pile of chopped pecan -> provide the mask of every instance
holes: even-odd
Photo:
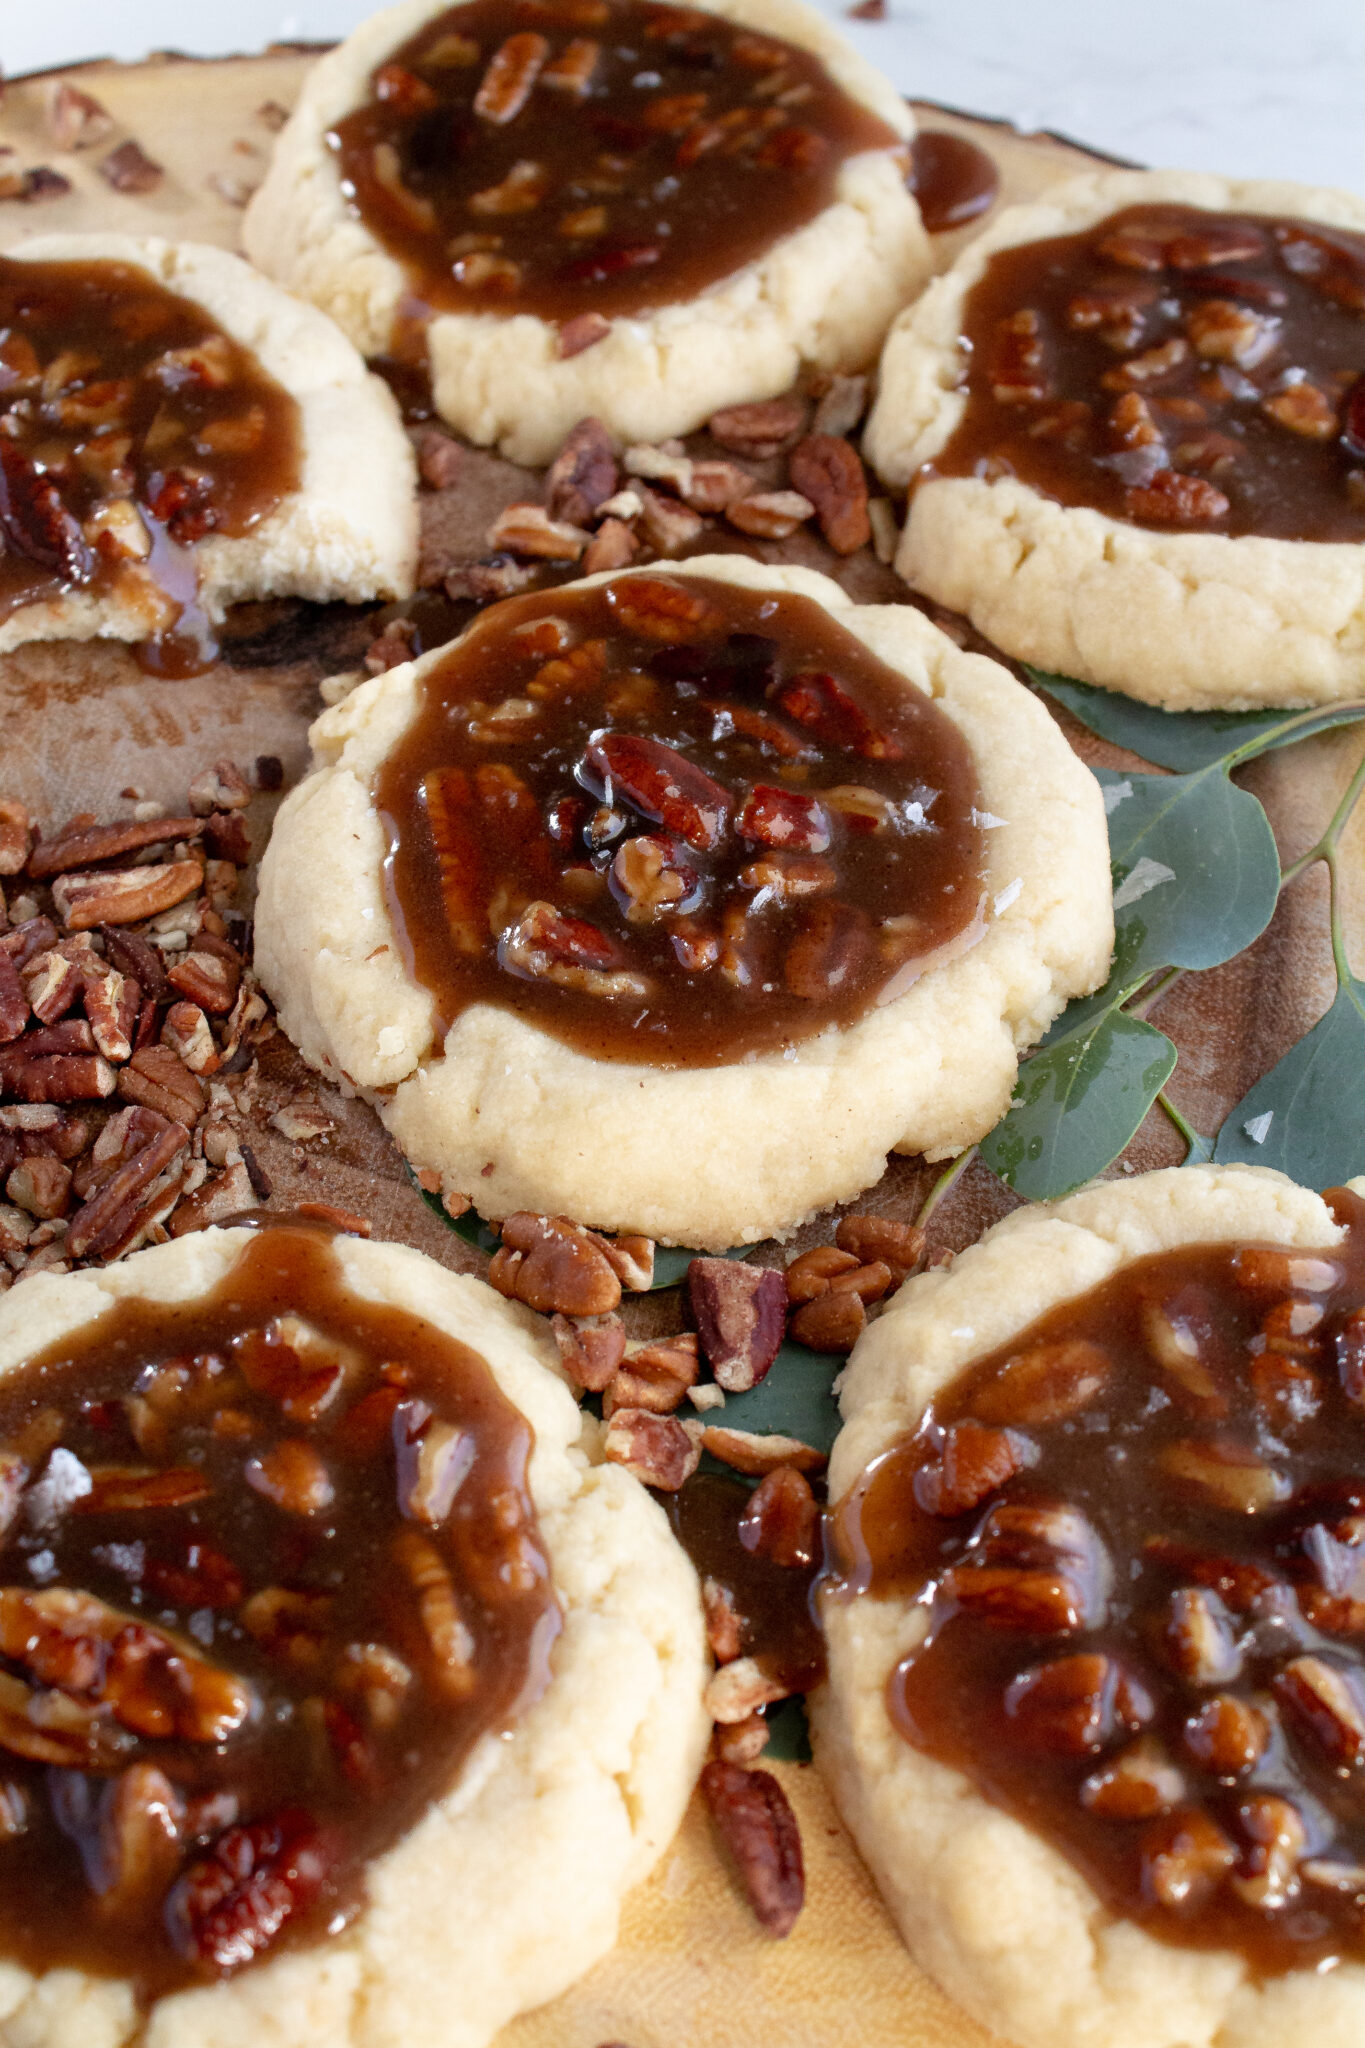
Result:
[[[250,924],[236,899],[252,841],[244,813],[253,789],[236,765],[222,760],[194,778],[185,815],[166,816],[158,805],[140,802],[129,816],[105,824],[81,814],[47,837],[37,834],[22,803],[0,798],[0,1291],[20,1273],[99,1263],[244,1210],[270,1195],[269,1183],[241,1138],[235,1089],[250,1078],[255,1044],[274,1026],[249,966]],[[278,787],[280,765],[271,756],[256,763],[257,786]]]
[[[587,417],[574,426],[545,476],[544,503],[525,501],[508,505],[487,530],[488,555],[472,562],[437,561],[431,572],[454,601],[490,603],[538,583],[700,552],[718,525],[757,540],[783,541],[812,521],[834,552],[847,557],[871,540],[880,559],[889,562],[896,546],[897,521],[889,498],[869,498],[867,477],[851,440],[867,405],[867,379],[837,375],[815,379],[808,393],[724,409],[707,424],[711,451],[689,454],[680,440],[620,448],[599,420]],[[413,432],[422,480],[432,490],[451,488],[461,474],[461,443],[430,423]],[[386,636],[372,651],[371,671],[411,657],[401,637]]]

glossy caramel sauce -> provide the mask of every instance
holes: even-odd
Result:
[[[910,189],[914,192],[926,230],[937,234],[961,227],[988,211],[999,193],[999,171],[992,156],[969,139],[946,130],[918,130],[912,141]]]
[[[148,616],[143,665],[162,674],[191,674],[215,657],[208,622],[198,607],[194,544],[210,533],[244,536],[298,486],[301,456],[297,402],[196,303],[166,289],[140,266],[112,261],[31,262],[0,256],[0,620],[25,606],[88,590],[97,599],[115,594]]]
[[[367,1301],[348,1289],[327,1234],[299,1224],[261,1228],[209,1296],[171,1305],[128,1298],[0,1381],[0,1492],[7,1523],[0,1594],[0,1954],[36,1972],[65,1967],[130,1978],[144,2000],[337,1930],[364,1905],[367,1863],[399,1841],[448,1788],[479,1737],[507,1730],[544,1688],[559,1615],[525,1477],[533,1437],[478,1355],[406,1310]]]
[[[409,972],[434,995],[443,1031],[471,1003],[503,1006],[595,1057],[674,1066],[706,1066],[789,1045],[891,998],[947,946],[968,944],[981,930],[983,849],[973,760],[960,732],[932,700],[879,660],[811,599],[652,573],[516,599],[494,607],[421,679],[415,718],[380,770],[375,797],[388,834],[387,899]]]
[[[693,297],[756,258],[830,204],[841,164],[863,151],[904,149],[897,134],[835,84],[817,57],[707,12],[634,0],[473,0],[438,15],[373,73],[368,102],[343,118],[329,136],[348,199],[373,234],[406,268],[412,295],[426,310],[532,313],[560,323],[586,313],[625,316]]]
[[[955,1769],[1070,1858],[1107,1907],[1175,1945],[1238,1950],[1261,1975],[1365,1955],[1365,1201],[1339,1189],[1328,1200],[1350,1235],[1337,1251],[1314,1253],[1259,1246],[1201,1245],[1138,1260],[1050,1313],[945,1388],[914,1434],[876,1459],[833,1514],[831,1595],[890,1595],[922,1603],[927,1630],[889,1680],[889,1711],[904,1739]]]
[[[678,1491],[661,1497],[673,1532],[703,1581],[710,1579],[729,1592],[741,1629],[741,1655],[754,1658],[765,1673],[794,1693],[805,1693],[825,1675],[824,1641],[810,1604],[817,1560],[807,1566],[780,1563],[757,1546],[743,1521],[752,1493],[742,1482],[716,1473],[695,1473]]]
[[[1150,528],[1333,542],[1365,541],[1365,235],[1294,219],[1212,213],[1179,205],[1128,207],[1082,233],[1030,242],[996,253],[968,297],[964,322],[966,411],[948,444],[920,476],[1015,476],[1049,498]]]

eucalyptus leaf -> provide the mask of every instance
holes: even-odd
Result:
[[[1204,969],[1220,964],[1247,948],[1271,922],[1278,899],[1280,868],[1274,836],[1264,808],[1254,796],[1231,782],[1222,764],[1187,774],[1162,776],[1096,771],[1105,793],[1115,888],[1116,956],[1114,979],[1129,987],[1135,978],[1165,967]]]
[[[1281,709],[1246,713],[1172,713],[1101,688],[1024,666],[1031,682],[1068,710],[1091,731],[1157,765],[1179,771],[1192,771],[1234,756],[1249,759],[1317,732],[1365,719],[1365,704],[1333,706],[1311,716]]]
[[[805,1764],[812,1761],[812,1752],[804,1696],[794,1695],[765,1709],[764,1713],[770,1735],[761,1760],[765,1764],[774,1761]]]
[[[1365,1170],[1365,983],[1351,976],[1343,981],[1327,1014],[1241,1100],[1222,1125],[1214,1150],[1215,1161],[1252,1163],[1278,1169],[1302,1184],[1319,1189],[1337,1185]]]
[[[984,1161],[1021,1195],[1034,1200],[1058,1199],[1102,1172],[1127,1146],[1174,1068],[1177,1048],[1160,1031],[1114,1007],[1053,1041],[1023,1066],[1009,1112],[980,1145]]]
[[[782,1345],[766,1377],[748,1393],[727,1396],[724,1408],[707,1414],[707,1421],[756,1433],[778,1433],[794,1436],[824,1452],[829,1452],[841,1423],[831,1385],[846,1362],[842,1356],[816,1352],[791,1340]]]

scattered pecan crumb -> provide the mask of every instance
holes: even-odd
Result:
[[[164,168],[148,157],[135,140],[129,139],[112,151],[99,165],[100,174],[112,188],[122,193],[143,194],[158,188],[165,175]]]
[[[557,350],[560,360],[569,359],[591,348],[604,339],[611,332],[611,322],[598,312],[586,312],[565,322],[559,328]]]
[[[96,145],[106,140],[113,131],[114,123],[109,113],[96,98],[65,81],[58,81],[53,88],[47,104],[47,120],[51,138],[59,149],[72,151]]]

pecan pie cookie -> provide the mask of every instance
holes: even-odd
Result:
[[[1319,1197],[1264,1169],[1199,1167],[1096,1186],[1055,1205],[1016,1212],[946,1269],[911,1282],[854,1350],[842,1396],[846,1422],[831,1459],[832,1546],[821,1597],[831,1676],[815,1722],[816,1755],[910,1948],[982,2023],[1031,2048],[1278,2048],[1358,2039],[1365,2009],[1365,1836],[1358,1789],[1365,1742],[1361,1541],[1365,1518],[1365,1180]]]
[[[366,1092],[426,1185],[466,1197],[491,1218],[523,1208],[705,1248],[759,1240],[874,1182],[891,1147],[943,1157],[982,1136],[1008,1105],[1019,1058],[1067,1001],[1104,979],[1113,935],[1107,845],[1099,788],[1038,702],[993,662],[965,653],[912,607],[857,607],[827,578],[729,556],[594,578],[492,607],[455,644],[365,682],[313,726],[315,770],[283,805],[262,869],[254,958],[286,1029],[309,1062]]]
[[[697,1581],[658,1508],[629,1474],[599,1462],[596,1435],[557,1374],[547,1327],[485,1286],[397,1245],[348,1240],[290,1219],[266,1228],[204,1231],[97,1273],[35,1276],[0,1302],[0,1468],[6,1568],[0,1598],[0,2034],[35,2048],[224,2048],[242,2041],[335,2048],[478,2048],[510,2017],[555,1995],[613,1944],[621,1899],[672,1837],[702,1758],[706,1656]]]
[[[725,0],[695,8],[644,0],[411,0],[368,21],[312,71],[245,222],[246,249],[265,271],[328,310],[366,355],[390,353],[429,364],[437,410],[457,429],[521,462],[546,463],[576,421],[593,414],[630,441],[692,431],[719,408],[788,390],[804,363],[830,370],[863,368],[930,268],[927,239],[906,182],[911,116],[896,91],[802,0]]]
[[[912,586],[963,612],[1009,655],[1176,710],[1316,704],[1359,694],[1365,681],[1365,200],[1317,188],[1171,172],[1105,172],[1082,177],[1001,215],[892,329],[865,448],[885,480],[912,493],[896,565]]]
[[[144,665],[160,673],[185,673],[212,658],[211,624],[232,601],[286,595],[323,600],[406,596],[413,589],[417,544],[414,461],[391,396],[332,323],[218,248],[114,233],[34,238],[0,260],[0,653],[26,641],[106,636],[138,643]]]

